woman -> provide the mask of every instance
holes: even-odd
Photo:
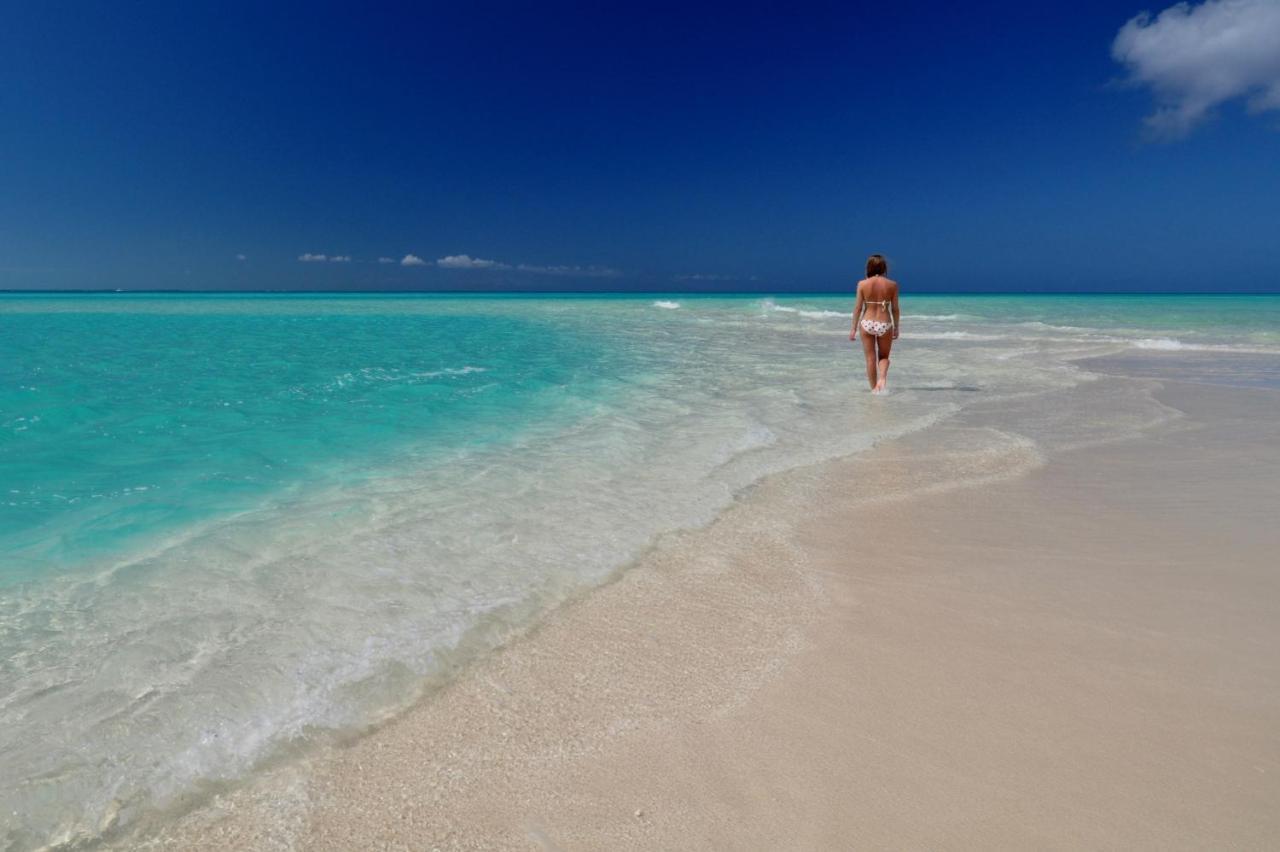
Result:
[[[898,283],[886,277],[887,261],[880,254],[872,254],[866,262],[866,278],[858,283],[850,340],[855,340],[861,333],[869,383],[873,393],[885,392],[892,343],[899,335],[900,318],[898,296]]]

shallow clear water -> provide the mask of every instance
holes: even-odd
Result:
[[[907,297],[888,399],[867,395],[859,356],[847,339],[851,300],[842,298],[57,295],[0,297],[0,821],[3,843],[19,848],[94,832],[210,780],[235,778],[278,749],[369,722],[406,704],[426,683],[572,594],[610,576],[663,532],[706,523],[750,483],[771,472],[864,449],[885,437],[926,427],[973,402],[1075,386],[1086,379],[1069,359],[1092,354],[1162,350],[1280,356],[1280,297]]]
[[[523,422],[553,416],[569,394],[592,394],[599,380],[626,374],[626,364],[593,338],[516,311],[480,313],[455,305],[342,300],[143,297],[119,300],[56,297],[42,301],[2,300],[6,358],[0,370],[0,430],[4,437],[4,512],[0,519],[0,550],[9,562],[1,582],[68,569],[206,521],[258,507],[265,498],[286,499],[291,489],[358,482],[403,465],[424,463],[453,448],[511,439]]]

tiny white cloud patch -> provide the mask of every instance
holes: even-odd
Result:
[[[558,265],[545,266],[541,265],[520,264],[517,268],[519,271],[542,275],[552,275],[586,277],[616,277],[622,274],[618,271],[607,267]]]
[[[478,258],[463,254],[442,257],[435,264],[441,268],[475,270],[510,271],[539,275],[590,277],[616,277],[622,274],[618,271],[607,267],[595,266],[560,265],[540,265],[521,263],[516,265],[489,259]]]
[[[234,258],[238,261],[243,261],[247,260],[246,255],[242,254],[236,254]]]
[[[1144,121],[1153,138],[1167,140],[1182,138],[1210,116],[1218,105],[1243,97],[1251,113],[1280,109],[1280,3],[1275,0],[1207,0],[1201,4],[1177,3],[1154,16],[1144,11],[1120,28],[1112,46],[1112,58],[1129,68],[1129,84],[1150,87],[1158,105]]]
[[[384,256],[377,258],[377,263],[382,264],[392,264],[396,262],[393,258]]]
[[[754,275],[746,276],[742,276],[708,273],[693,273],[689,274],[678,274],[673,276],[673,280],[679,281],[708,282],[759,281],[758,277]]]
[[[348,263],[352,261],[351,255],[332,255],[313,253],[305,253],[298,256],[298,260],[302,262],[319,262],[342,263]]]
[[[421,258],[412,254],[406,254],[400,262],[401,266],[425,266],[426,262]]]
[[[455,269],[511,269],[509,265],[492,260],[477,258],[464,254],[445,256],[437,260],[436,265],[442,268]]]

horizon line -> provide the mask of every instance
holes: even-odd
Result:
[[[855,296],[855,291],[825,290],[785,291],[763,290],[634,290],[627,289],[573,290],[511,289],[497,290],[443,289],[331,289],[319,290],[297,289],[192,289],[168,288],[0,288],[0,295],[75,294],[121,295],[167,294],[176,295],[414,295],[491,296],[518,295],[571,296],[614,295],[649,296]],[[1280,296],[1280,289],[1211,291],[1189,290],[1080,290],[1076,289],[1026,290],[942,290],[924,289],[913,291],[913,295],[964,296],[1036,295],[1053,296],[1077,295],[1084,296]]]

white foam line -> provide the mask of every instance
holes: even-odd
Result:
[[[842,311],[819,310],[812,310],[775,304],[772,300],[764,300],[763,304],[764,310],[794,314],[802,317],[814,319],[837,318],[847,318],[851,315]]]

